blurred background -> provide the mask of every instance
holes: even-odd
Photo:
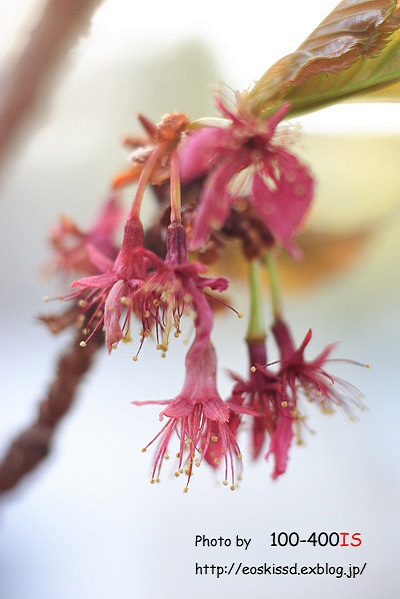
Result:
[[[183,482],[166,469],[161,485],[150,486],[151,454],[139,451],[158,431],[158,407],[135,408],[132,400],[174,397],[181,389],[185,347],[177,341],[164,361],[148,342],[137,363],[131,363],[134,347],[124,346],[108,357],[104,351],[82,387],[77,405],[60,427],[51,456],[43,466],[0,503],[0,599],[171,598],[186,590],[195,599],[220,591],[232,598],[297,597],[336,599],[397,598],[398,575],[400,475],[397,424],[399,420],[399,291],[400,107],[357,104],[326,109],[292,123],[301,132],[297,150],[312,166],[319,184],[316,205],[301,240],[305,255],[303,263],[282,262],[286,313],[299,343],[310,326],[314,332],[309,358],[333,341],[341,342],[335,355],[372,363],[372,370],[337,364],[334,372],[363,390],[368,411],[351,423],[340,414],[327,418],[307,405],[308,425],[316,434],[306,433],[304,447],[292,447],[288,473],[278,481],[271,481],[272,463],[250,464],[245,438],[242,443],[246,466],[241,487],[233,494],[220,483],[221,477],[203,466],[195,475],[188,494],[182,494]],[[58,70],[32,119],[25,125],[2,167],[0,190],[1,351],[0,448],[4,449],[15,434],[31,421],[53,372],[57,354],[68,342],[68,335],[55,338],[35,318],[47,308],[41,299],[66,290],[39,275],[50,256],[47,240],[50,228],[64,212],[83,226],[90,224],[115,172],[126,165],[122,137],[140,131],[135,119],[139,111],[157,120],[168,111],[185,111],[193,118],[214,115],[214,94],[222,82],[234,89],[244,89],[279,58],[295,49],[337,3],[331,0],[263,4],[249,0],[239,9],[225,0],[192,6],[178,0],[137,4],[122,0],[105,0],[95,14],[90,32],[77,44]],[[297,563],[367,566],[363,576],[353,580],[330,577],[195,576],[195,564],[229,564],[234,561],[249,565]],[[3,74],[26,44],[45,4],[35,0],[0,1],[0,44]],[[214,338],[219,357],[220,394],[227,396],[232,386],[226,369],[246,374],[245,322],[229,314],[218,320]],[[298,531],[303,539],[314,531],[362,533],[360,548],[270,547],[271,532]],[[249,549],[194,547],[197,535],[252,538]],[[235,279],[232,294],[234,306],[246,314],[245,281]]]

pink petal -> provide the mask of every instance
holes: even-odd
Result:
[[[249,164],[241,159],[217,167],[208,177],[204,188],[200,198],[199,207],[196,213],[194,225],[194,234],[190,241],[190,249],[195,250],[200,249],[206,242],[211,232],[220,228],[227,218],[231,207],[231,199],[228,186],[233,176]]]
[[[207,397],[202,403],[205,416],[211,420],[215,421],[224,422],[228,422],[230,417],[230,411],[228,406],[217,394],[213,397]]]
[[[183,182],[193,180],[204,174],[216,154],[216,146],[220,141],[223,134],[223,129],[215,127],[204,127],[199,130],[189,133],[180,153],[180,174]]]
[[[196,398],[192,396],[193,397],[182,394],[175,399],[171,401],[167,407],[161,412],[160,416],[160,420],[165,416],[173,418],[180,419],[185,417],[189,415],[193,410],[194,406],[196,402]]]
[[[100,275],[94,275],[82,278],[75,281],[71,284],[71,287],[83,287],[95,289],[103,289],[108,288],[115,284],[116,280],[116,276],[114,272],[111,272]]]
[[[104,252],[94,245],[89,242],[87,249],[91,263],[101,272],[104,273],[111,270],[115,262],[107,256]]]
[[[121,223],[124,212],[124,210],[120,200],[120,196],[115,193],[106,201],[98,218],[91,230],[89,236],[91,240],[104,240],[102,241],[110,240]]]
[[[119,280],[114,285],[109,293],[105,304],[104,313],[104,320],[106,336],[106,344],[109,352],[111,352],[113,348],[120,340],[124,338],[124,333],[120,325],[120,321],[123,310],[123,306],[121,299],[124,295],[126,286],[124,280]]]
[[[273,453],[275,458],[275,466],[273,474],[273,478],[275,479],[286,472],[289,455],[289,450],[294,436],[293,429],[293,418],[288,414],[280,412],[279,419],[277,428],[272,437],[269,450],[266,456],[267,460],[271,453]]]
[[[286,249],[296,256],[298,252],[293,242],[293,237],[303,221],[310,207],[314,194],[314,181],[307,167],[300,163],[297,158],[282,148],[278,148],[275,153],[276,163],[279,171],[276,175],[270,160],[264,164],[264,171],[255,174],[253,184],[253,200],[256,208],[273,235]],[[276,189],[272,189],[263,175],[271,177],[274,181]]]

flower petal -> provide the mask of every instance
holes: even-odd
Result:
[[[220,141],[223,134],[223,129],[216,127],[205,127],[189,133],[182,148],[180,155],[180,174],[183,182],[194,180],[204,174],[216,154],[216,146]]]
[[[83,287],[95,289],[105,289],[114,285],[117,279],[116,275],[113,271],[98,275],[94,275],[82,278],[75,281],[71,284],[71,287]]]
[[[125,293],[126,283],[122,280],[118,280],[109,292],[105,305],[104,312],[104,319],[106,338],[106,345],[110,354],[112,350],[121,339],[125,336],[120,324],[121,315],[124,307],[121,300]]]
[[[266,456],[267,460],[271,454],[274,454],[275,462],[275,466],[273,474],[273,478],[275,479],[286,472],[289,455],[289,449],[290,449],[294,434],[293,429],[293,417],[288,413],[282,411],[279,415],[278,426],[272,437],[269,450]]]
[[[273,235],[285,248],[297,258],[298,252],[293,242],[293,237],[303,221],[310,207],[314,194],[314,181],[308,168],[299,162],[296,157],[282,148],[278,148],[273,154],[274,162],[270,158],[265,162],[263,171],[257,172],[254,177],[253,186],[253,201],[256,208]],[[267,180],[271,179],[271,185]]]
[[[206,415],[206,417],[213,421],[224,422],[228,422],[230,417],[230,410],[227,404],[217,395],[214,397],[207,397],[206,401],[202,402],[204,414]]]
[[[248,160],[244,160],[239,158],[223,165],[218,166],[209,175],[200,198],[200,203],[195,218],[193,235],[190,241],[190,249],[195,250],[200,249],[206,242],[210,234],[214,230],[218,230],[228,217],[232,199],[229,193],[229,184],[232,178],[235,174],[248,166]]]

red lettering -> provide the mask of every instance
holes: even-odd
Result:
[[[362,543],[361,537],[361,533],[357,532],[358,533],[353,533],[351,539],[352,537],[352,541],[356,541],[354,542],[355,543],[351,542],[351,546],[353,547],[357,547],[361,545]]]

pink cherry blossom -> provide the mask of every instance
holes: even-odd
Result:
[[[254,459],[258,458],[264,446],[266,439],[270,437],[276,429],[278,416],[276,404],[277,386],[277,376],[261,366],[266,363],[266,350],[264,341],[249,343],[250,365],[249,375],[247,380],[232,373],[235,383],[228,403],[233,406],[240,406],[243,414],[246,406],[246,411],[252,413],[252,432],[251,441],[252,455]],[[241,414],[235,414],[236,418],[231,420],[230,425],[236,432],[241,418]]]
[[[289,328],[283,320],[277,320],[273,327],[273,333],[281,353],[280,370],[279,375],[289,398],[292,399],[301,395],[311,402],[316,403],[324,412],[331,412],[338,407],[344,410],[348,415],[352,415],[352,406],[362,410],[361,394],[358,389],[346,381],[327,372],[326,365],[331,360],[330,356],[335,347],[335,344],[328,345],[314,360],[307,361],[304,355],[305,351],[311,340],[312,336],[311,328],[307,333],[301,345],[296,350]],[[351,360],[340,359],[335,361],[347,362],[362,365]]]
[[[235,471],[235,463],[242,459],[239,447],[229,427],[230,409],[219,395],[216,384],[216,354],[213,345],[209,342],[205,345],[205,338],[202,331],[195,340],[186,357],[186,377],[181,393],[173,400],[139,402],[135,401],[134,405],[157,404],[166,405],[160,416],[160,421],[168,416],[168,420],[161,430],[144,449],[145,452],[149,446],[158,441],[151,482],[158,482],[164,461],[169,455],[169,448],[174,436],[178,436],[178,463],[175,476],[186,474],[187,480],[184,490],[186,492],[195,467],[199,466],[206,455],[213,451],[213,447],[218,448],[218,466],[221,459],[225,462],[224,482],[226,486],[230,478],[230,489],[234,489],[236,484]]]
[[[159,263],[154,271],[137,289],[134,293],[128,296],[140,303],[144,331],[146,331],[146,322],[150,317],[155,324],[158,348],[165,353],[167,351],[170,333],[174,329],[174,336],[178,337],[181,332],[181,319],[183,315],[190,314],[195,316],[203,331],[207,330],[210,335],[213,324],[213,315],[209,307],[204,308],[205,297],[209,294],[206,289],[222,292],[228,287],[228,279],[220,277],[204,277],[200,275],[207,269],[202,265],[196,262],[189,263],[188,259],[187,238],[185,228],[180,224],[173,224],[168,227],[167,234],[167,253],[165,261]]]
[[[278,412],[276,428],[272,436],[267,458],[273,453],[275,460],[274,479],[286,471],[290,447],[295,436],[295,427],[300,442],[300,429],[303,419],[301,412],[301,402],[304,398],[315,404],[325,412],[332,413],[337,406],[343,409],[348,415],[352,416],[352,407],[363,408],[359,391],[354,386],[340,378],[329,374],[326,370],[326,365],[335,346],[330,344],[315,360],[307,361],[303,355],[311,339],[311,329],[307,334],[297,350],[295,346],[289,328],[283,320],[277,320],[272,328],[280,353],[279,370],[277,374],[280,390],[277,395],[278,400],[276,404]],[[358,364],[350,360],[339,361]]]
[[[123,244],[117,258],[113,261],[98,253],[92,253],[92,259],[103,274],[95,275],[79,279],[73,282],[71,286],[78,289],[62,299],[79,299],[84,319],[83,332],[87,334],[87,340],[80,344],[85,345],[87,341],[100,326],[104,326],[107,346],[109,353],[124,338],[129,334],[131,317],[133,313],[142,311],[131,300],[127,301],[146,278],[150,270],[162,261],[150,251],[144,248],[143,228],[139,220],[128,220],[126,225]]]
[[[121,222],[123,210],[118,193],[113,193],[104,204],[98,218],[88,231],[84,231],[66,216],[62,216],[60,224],[54,227],[51,236],[50,241],[56,253],[56,257],[51,266],[51,270],[56,270],[68,273],[72,271],[90,274],[98,273],[98,269],[92,259],[93,252],[97,252],[112,260],[116,258],[118,250],[114,241],[115,234]]]
[[[281,107],[269,118],[261,119],[246,111],[245,107],[238,104],[236,112],[229,111],[220,98],[217,105],[230,121],[226,126],[207,126],[189,133],[181,151],[181,175],[184,182],[206,175],[206,179],[200,198],[194,221],[191,248],[195,250],[203,246],[212,232],[222,226],[228,218],[231,208],[238,200],[250,202],[276,241],[293,254],[297,254],[293,238],[303,221],[311,205],[314,193],[314,180],[308,168],[276,140],[276,128],[289,110],[288,104]]]

